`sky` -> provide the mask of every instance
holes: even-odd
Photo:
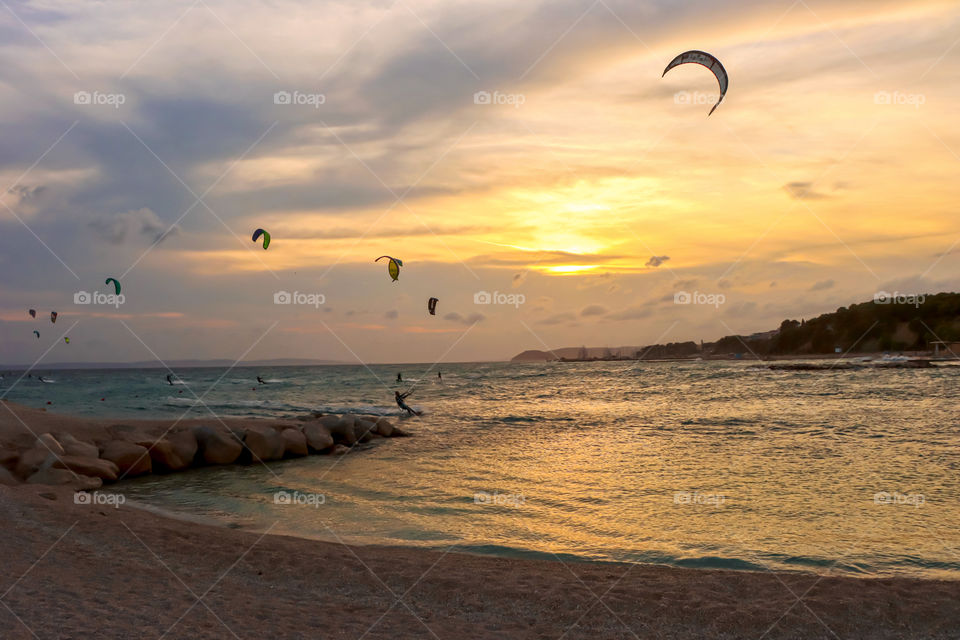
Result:
[[[905,295],[957,290],[960,277],[960,125],[960,6],[956,2],[831,0],[692,2],[619,0],[266,2],[201,0],[142,3],[7,0],[0,12],[0,184],[0,331],[0,363],[127,361],[197,358],[259,359],[295,357],[362,363],[504,360],[523,350],[707,340],[776,328],[783,319],[813,316],[887,292]],[[708,69],[691,63],[660,74],[675,54],[694,48],[721,59],[731,79],[725,99],[708,118],[719,88]],[[403,260],[399,281],[391,282],[382,254]],[[273,236],[267,251],[250,238],[257,227]],[[108,276],[121,281],[123,301],[109,298]],[[428,297],[439,298],[435,317],[427,313]]]

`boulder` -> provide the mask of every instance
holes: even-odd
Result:
[[[320,424],[329,429],[334,427],[338,425],[341,420],[340,416],[334,415],[321,415],[315,420]]]
[[[99,450],[96,445],[78,440],[70,434],[65,433],[60,436],[59,441],[63,448],[66,455],[85,457],[99,457]]]
[[[299,457],[309,455],[308,446],[306,436],[300,430],[293,428],[285,428],[280,434],[284,444],[284,452],[286,457]]]
[[[20,483],[15,476],[9,471],[4,467],[0,466],[0,485],[5,485],[10,486],[15,485]]]
[[[14,470],[19,477],[25,479],[37,472],[44,466],[49,467],[57,457],[41,444],[37,443],[35,447],[27,450],[20,455]]]
[[[53,435],[49,433],[44,433],[37,438],[37,443],[33,446],[36,448],[42,448],[59,456],[65,454],[65,451],[63,447]]]
[[[357,443],[356,433],[354,429],[355,421],[355,417],[350,414],[345,414],[332,426],[328,427],[329,432],[337,443],[344,444],[351,447]]]
[[[391,437],[409,437],[411,434],[395,426],[392,431]]]
[[[105,445],[100,457],[116,464],[121,475],[125,477],[132,477],[152,472],[152,462],[151,457],[146,447],[134,443],[117,440],[112,440]]]
[[[392,423],[387,419],[383,417],[379,417],[376,421],[377,432],[384,437],[390,437],[393,435],[394,427]]]
[[[304,427],[303,432],[307,444],[312,451],[324,451],[330,448],[334,445],[334,440],[327,428],[322,425],[317,423],[308,424]]]
[[[199,455],[205,463],[215,465],[230,464],[236,461],[243,451],[243,444],[233,435],[217,431],[207,426],[198,426],[192,430],[198,444]]]
[[[12,449],[0,449],[0,467],[5,467],[9,469],[14,469],[20,456],[19,452]]]
[[[112,482],[117,480],[119,469],[116,464],[108,460],[96,458],[73,456],[62,456],[53,462],[53,467],[61,469],[67,469],[79,475],[91,476]]]
[[[194,447],[188,451],[178,451],[173,442],[167,439],[161,439],[154,441],[145,440],[135,443],[148,449],[153,471],[161,473],[181,470],[190,466],[196,451],[196,441],[191,432],[190,435]]]
[[[336,444],[330,452],[332,456],[333,455],[342,455],[350,452],[351,448],[341,444]]]
[[[374,436],[379,436],[376,423],[362,418],[356,420],[354,424],[354,431],[356,439],[361,442],[367,442]]]
[[[247,430],[244,439],[244,443],[249,451],[253,462],[275,460],[283,458],[285,451],[285,443],[283,438],[277,430],[269,427],[254,427]]]
[[[196,456],[199,447],[197,439],[195,435],[191,430],[186,429],[170,434],[167,438],[172,446],[173,450],[180,459],[184,462],[184,466],[189,466]]]
[[[77,490],[92,490],[100,488],[103,484],[101,478],[84,475],[78,475],[68,470],[60,468],[45,468],[30,476],[26,481],[30,484],[53,485],[68,485]]]

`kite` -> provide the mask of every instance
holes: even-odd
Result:
[[[36,310],[34,309],[29,309],[29,311],[28,312],[31,317],[36,318]]]
[[[69,337],[65,337],[64,340],[67,345],[68,343],[69,345],[70,341]]]
[[[36,336],[38,340],[40,338],[40,334],[38,330],[34,330],[33,332]]]
[[[252,239],[255,243],[262,235],[263,239],[263,249],[266,250],[270,244],[271,238],[270,234],[262,228],[257,228],[253,234]]]
[[[51,311],[50,315],[51,323],[55,323],[59,314],[55,311]]]
[[[389,260],[388,265],[388,272],[394,282],[398,280],[400,267],[404,266],[401,260],[384,255],[377,258],[374,262],[378,262],[381,259],[386,258]]]
[[[109,284],[113,282],[115,290],[115,295],[120,295],[121,290],[121,286],[119,281],[114,278],[110,277],[106,279],[105,284]]]
[[[436,306],[438,302],[438,298],[432,297],[428,301],[428,308],[430,315],[436,315]]]
[[[662,77],[673,68],[682,64],[691,63],[699,64],[708,68],[715,76],[719,84],[720,94],[718,101],[712,108],[708,114],[708,116],[712,113],[723,100],[728,87],[728,76],[723,66],[720,61],[710,54],[702,51],[692,50],[680,54],[673,59],[667,66],[663,72]]]

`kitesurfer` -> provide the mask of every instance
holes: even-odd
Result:
[[[403,410],[407,411],[409,415],[415,415],[419,416],[421,413],[409,407],[404,401],[412,392],[409,392],[402,394],[397,390],[395,393],[395,400],[398,406]]]

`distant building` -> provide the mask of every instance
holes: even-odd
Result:
[[[960,342],[940,341],[934,341],[929,344],[933,345],[934,357],[960,357]]]

